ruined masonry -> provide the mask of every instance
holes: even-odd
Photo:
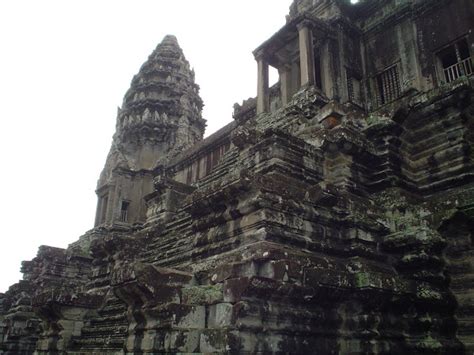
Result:
[[[253,52],[257,65],[257,96],[235,105],[232,122],[204,140],[205,120],[201,117],[202,103],[189,65],[174,36],[165,36],[134,78],[118,113],[113,143],[97,187],[98,203],[94,227],[66,249],[41,246],[36,258],[22,263],[23,279],[0,296],[0,354],[101,354],[105,355],[182,353],[259,354],[474,354],[474,84],[474,3],[470,0],[365,0],[352,5],[349,0],[294,0],[284,26]],[[278,69],[279,82],[269,86],[269,66]]]

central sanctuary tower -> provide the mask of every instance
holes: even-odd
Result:
[[[116,131],[108,157],[97,186],[98,204],[96,214],[95,226],[106,225],[121,226],[145,221],[146,209],[143,197],[153,191],[153,177],[155,169],[165,160],[190,147],[203,138],[206,123],[201,114],[203,103],[199,95],[199,87],[194,81],[194,72],[185,58],[175,36],[167,35],[142,66],[138,74],[134,76],[130,88],[125,95],[122,107],[118,109]]]

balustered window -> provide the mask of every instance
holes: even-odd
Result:
[[[397,65],[393,65],[382,72],[376,76],[376,83],[378,91],[377,100],[378,105],[380,106],[396,99],[401,95],[401,89],[399,75]]]
[[[472,57],[469,50],[469,46],[467,40],[464,38],[459,40],[438,52],[437,56],[442,68],[441,80],[445,82],[449,83],[457,79],[462,76],[470,76],[473,74],[474,70]]]

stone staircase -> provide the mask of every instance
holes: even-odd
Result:
[[[147,251],[144,252],[143,257],[144,261],[152,263],[157,266],[176,267],[186,261],[190,263],[190,253],[192,253],[192,242],[189,238],[191,235],[191,216],[183,211],[176,215],[171,221],[167,223],[163,232],[156,236]],[[198,182],[200,187],[206,187],[217,181],[227,175],[231,167],[235,166],[239,153],[237,149],[231,149],[225,153],[219,164],[206,176]]]
[[[445,251],[445,257],[447,266],[446,270],[449,277],[451,290],[457,302],[456,312],[457,324],[457,336],[463,343],[467,354],[474,353],[474,292],[474,250],[472,247],[472,240],[474,232],[474,222],[472,218],[474,215],[474,204],[470,208],[466,209],[466,215],[456,215],[443,232],[447,240],[448,245]],[[472,216],[470,221],[466,218],[469,213]]]
[[[179,263],[181,260],[187,258],[183,256],[183,254],[187,255],[192,244],[187,237],[191,234],[191,217],[186,212],[181,212],[171,221],[166,226],[164,231],[159,235],[155,236],[155,238],[143,255],[144,261],[152,263],[156,265],[171,267]]]
[[[416,120],[410,121],[401,137],[401,145],[400,149],[406,158],[402,160],[401,168],[403,173],[415,183],[421,191],[430,190],[441,185],[449,186],[455,180],[463,181],[462,179],[472,174],[472,159],[469,155],[468,129],[464,123],[465,115],[462,111],[452,109],[440,114],[436,112],[434,107],[429,107],[424,115]]]
[[[126,316],[127,306],[121,301],[111,294],[107,298],[104,305],[97,313],[87,320],[81,331],[81,336],[72,338],[72,349],[76,351],[102,351],[115,351],[119,352],[123,349],[124,343],[128,330],[128,322]]]
[[[230,170],[232,170],[232,167],[236,166],[236,163],[239,156],[239,152],[237,148],[232,148],[225,153],[222,158],[218,165],[216,165],[212,171],[207,175],[198,181],[199,187],[206,187],[217,181],[229,173]]]

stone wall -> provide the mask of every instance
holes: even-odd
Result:
[[[164,353],[319,354],[469,354],[474,351],[473,322],[474,133],[474,80],[465,75],[443,86],[433,79],[432,63],[422,56],[435,51],[435,43],[421,35],[431,28],[428,20],[466,8],[459,23],[449,28],[450,35],[436,37],[443,43],[465,30],[473,8],[462,0],[433,2],[365,1],[354,7],[346,1],[296,1],[290,10],[290,26],[303,12],[331,24],[330,54],[343,56],[333,63],[335,96],[328,96],[316,85],[307,85],[295,91],[287,103],[257,114],[255,98],[235,107],[235,121],[204,140],[199,140],[203,126],[194,78],[174,38],[168,36],[134,80],[118,118],[116,137],[99,185],[99,197],[106,189],[113,207],[105,213],[109,218],[65,249],[41,247],[36,258],[23,264],[24,279],[0,296],[0,354],[159,354]],[[375,74],[398,59],[403,81],[408,83],[401,96],[380,106],[370,91],[362,89],[361,104],[351,100],[346,82],[350,72],[369,88]],[[156,118],[150,107],[167,106],[171,112],[185,113],[164,125],[162,112]],[[131,200],[130,221],[117,221],[121,200]],[[137,113],[148,118],[135,123],[123,117]],[[160,143],[150,149],[150,127],[159,128],[152,140]],[[136,145],[134,159],[128,159],[128,143]],[[174,92],[181,90],[185,98],[177,102]]]

